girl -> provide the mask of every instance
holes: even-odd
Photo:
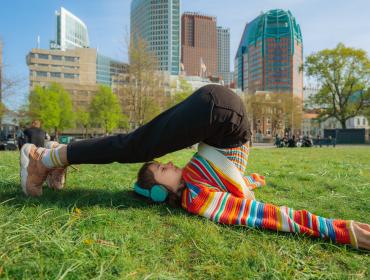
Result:
[[[208,85],[198,90],[184,101],[164,112],[148,123],[129,134],[123,134],[76,142],[49,149],[37,148],[32,145],[25,145],[21,151],[21,183],[23,190],[27,195],[38,196],[42,195],[42,185],[47,176],[59,168],[65,169],[69,164],[93,163],[100,164],[115,162],[126,163],[144,162],[200,142],[198,152],[183,170],[170,163],[164,164],[156,162],[148,162],[139,170],[138,183],[135,188],[137,192],[158,201],[162,201],[171,193],[171,199],[180,197],[182,207],[189,212],[207,217],[219,223],[234,224],[307,234],[319,237],[329,238],[336,242],[351,244],[355,247],[370,249],[370,226],[353,221],[331,220],[316,216],[304,210],[298,211],[289,208],[260,203],[254,199],[253,189],[264,185],[264,177],[257,174],[243,177],[247,162],[251,133],[244,106],[239,97],[231,91],[219,85]],[[58,181],[60,176],[48,176],[53,180]],[[49,185],[61,185],[61,182],[51,182]]]

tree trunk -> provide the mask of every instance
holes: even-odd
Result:
[[[340,120],[340,121],[342,128],[342,129],[346,129],[346,120]]]
[[[58,135],[58,130],[56,126],[54,129],[55,141],[59,142],[58,139],[59,138]]]

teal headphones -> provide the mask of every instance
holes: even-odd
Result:
[[[168,191],[167,190],[164,186],[160,185],[155,185],[150,189],[145,189],[140,187],[137,182],[134,185],[134,191],[139,194],[146,197],[150,198],[154,201],[157,202],[164,202],[166,199],[168,195]]]

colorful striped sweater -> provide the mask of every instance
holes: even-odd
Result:
[[[182,207],[189,212],[195,214],[200,215],[222,224],[241,225],[251,227],[263,228],[272,230],[305,234],[312,236],[330,239],[335,242],[345,244],[351,244],[355,247],[358,247],[351,226],[351,221],[331,219],[324,218],[313,214],[305,210],[296,210],[283,206],[279,207],[274,205],[243,197],[243,191],[224,176],[217,167],[196,153],[183,170],[183,176],[186,186],[182,194]],[[249,150],[248,146],[245,145],[240,147],[231,149],[218,150],[231,160],[243,175],[247,164]],[[257,174],[252,174],[244,177],[247,186],[252,190],[265,184],[264,177]]]

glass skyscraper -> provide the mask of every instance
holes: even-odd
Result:
[[[234,68],[237,88],[249,93],[254,93],[257,91],[267,91],[275,93],[291,93],[299,97],[303,97],[303,75],[300,69],[303,62],[303,49],[302,36],[300,28],[290,11],[275,9],[262,14],[250,22],[246,24],[235,58],[235,63]]]
[[[99,84],[103,84],[108,86],[112,86],[113,78],[118,76],[121,74],[127,73],[128,69],[128,65],[119,61],[113,59],[109,57],[97,53],[96,60],[96,82]]]
[[[229,28],[225,28],[218,26],[217,29],[217,45],[218,67],[218,74],[222,79],[224,81],[225,85],[229,85],[231,81],[230,80],[230,30]]]
[[[130,25],[131,38],[137,38],[138,35],[147,42],[149,50],[153,52],[157,57],[159,65],[159,70],[167,72],[172,75],[178,75],[180,66],[180,0],[132,0],[131,5],[131,27]]]
[[[62,50],[78,48],[85,48],[89,47],[89,41],[87,28],[83,21],[67,10],[61,6],[60,12],[56,12],[57,24],[57,32],[56,41],[52,41],[50,47],[54,49],[60,49]]]

